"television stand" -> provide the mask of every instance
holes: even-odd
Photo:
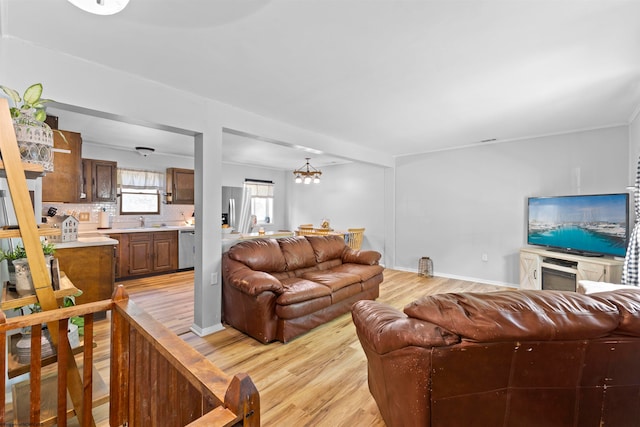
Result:
[[[581,280],[599,281],[619,284],[622,276],[623,261],[604,256],[600,257],[595,257],[533,247],[525,247],[520,250],[520,289],[546,289],[569,290],[575,291],[575,285]]]

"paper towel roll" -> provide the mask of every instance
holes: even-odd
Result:
[[[109,215],[107,212],[103,211],[102,211],[100,212],[99,213],[99,228],[109,228]]]

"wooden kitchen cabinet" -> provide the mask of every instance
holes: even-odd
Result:
[[[111,234],[110,237],[119,241],[116,253],[116,277],[120,279],[173,271],[178,269],[178,248],[177,231],[173,231],[142,232]]]
[[[115,280],[115,249],[117,245],[102,245],[98,246],[63,248],[55,250],[55,256],[58,260],[60,270],[64,272],[75,287],[82,291],[82,295],[76,297],[76,304],[80,304],[105,300],[111,298],[113,293]]]
[[[86,196],[82,201],[89,202],[115,202],[116,198],[117,162],[103,160],[89,159],[82,159],[82,192]]]
[[[42,196],[43,202],[56,202],[75,203],[80,200],[82,167],[82,161],[81,157],[82,147],[82,139],[80,133],[60,130],[54,131],[54,148],[64,150],[64,152],[54,152],[54,171],[46,174],[42,179]],[[63,134],[64,138],[60,135]]]
[[[167,199],[167,203],[176,204],[194,204],[194,170],[177,168],[168,168],[166,171],[166,192],[171,195]]]
[[[112,234],[108,236],[113,239],[118,240],[118,244],[114,249],[115,278],[118,279],[122,277],[126,277],[128,269],[128,261],[123,261],[128,258],[128,247],[129,245],[128,234]]]
[[[131,233],[129,237],[129,275],[139,275],[148,274],[153,272],[152,256],[153,252],[153,233],[140,232],[142,233]]]
[[[178,266],[178,245],[177,232],[153,232],[153,263],[152,267],[154,272],[168,271],[177,270]]]

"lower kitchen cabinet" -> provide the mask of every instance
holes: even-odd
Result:
[[[153,272],[170,271],[178,269],[178,240],[177,231],[175,232],[154,232],[152,249],[153,253],[152,260],[153,260],[152,265]]]
[[[77,304],[87,303],[110,299],[114,289],[115,275],[114,271],[115,251],[116,246],[112,245],[95,246],[56,249],[55,256],[58,260],[60,270],[64,272],[77,289],[82,290],[82,295],[75,298]]]
[[[153,272],[152,259],[153,237],[153,233],[148,233],[131,233],[129,236],[129,275],[141,275],[148,274]]]
[[[111,234],[110,237],[119,241],[118,248],[116,252],[116,277],[120,279],[178,270],[178,246],[177,231],[142,232]]]

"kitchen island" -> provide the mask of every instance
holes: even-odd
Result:
[[[119,241],[96,233],[80,234],[77,241],[55,244],[55,256],[58,260],[60,270],[64,272],[75,287],[82,291],[82,295],[76,297],[76,303],[80,304],[104,300],[112,297],[115,282],[114,265],[114,253]]]

